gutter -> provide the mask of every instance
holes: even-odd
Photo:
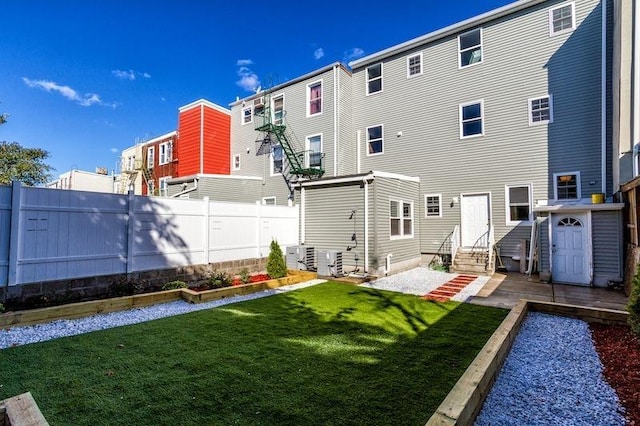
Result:
[[[601,191],[606,197],[607,191],[607,117],[607,38],[606,34],[607,30],[607,0],[601,0],[601,43]],[[612,187],[612,193],[615,192]]]
[[[633,72],[633,103],[632,107],[633,119],[632,137],[633,151],[633,177],[640,175],[640,170],[638,170],[638,162],[636,159],[637,154],[636,147],[640,142],[640,60],[640,26],[640,5],[638,0],[634,0],[633,4],[634,10],[634,15],[632,18],[633,42],[632,62]]]
[[[333,168],[333,176],[336,178],[337,174],[338,160],[337,162],[338,154],[338,140],[337,142],[338,134],[338,109],[338,93],[339,87],[338,82],[339,74],[338,69],[338,65],[336,64],[333,69],[334,76],[333,81],[334,87],[333,106],[334,136],[334,146],[333,153],[334,151]]]
[[[170,197],[172,198],[176,198],[180,197],[180,196],[194,191],[198,189],[198,185],[199,177],[197,177],[197,176],[193,178],[194,187],[188,188],[178,193],[177,193]]]

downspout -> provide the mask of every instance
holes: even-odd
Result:
[[[357,130],[356,145],[356,173],[361,173],[361,130]]]
[[[606,200],[607,188],[607,103],[607,39],[606,35],[607,27],[607,0],[601,0],[601,81],[601,191],[604,195]]]
[[[195,177],[193,181],[194,182],[194,186],[190,188],[184,190],[178,193],[174,194],[171,198],[176,198],[180,196],[194,191],[198,189],[198,182],[199,178],[197,177]]]
[[[336,177],[337,176],[338,158],[338,116],[339,118],[338,109],[338,93],[339,87],[338,82],[339,74],[338,69],[338,65],[334,65],[333,71],[334,71],[333,81],[334,85],[333,108],[334,135],[333,163],[333,176]]]
[[[369,204],[368,200],[369,194],[369,184],[366,178],[363,179],[364,189],[364,273],[367,274],[369,270]]]
[[[204,172],[203,167],[204,169],[204,105],[201,104],[200,125],[200,173],[203,174]]]
[[[305,234],[306,233],[305,222],[306,217],[305,213],[306,197],[305,187],[301,185],[300,208],[300,244],[304,244],[306,239]]]

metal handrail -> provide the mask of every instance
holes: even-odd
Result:
[[[455,257],[460,246],[460,227],[459,225],[455,225],[454,229],[451,234],[451,247],[450,245],[451,253],[451,263],[453,264]]]
[[[493,224],[492,226],[491,224],[489,228],[488,243],[488,258],[486,268],[490,268],[493,263],[493,257],[495,241],[494,228]]]

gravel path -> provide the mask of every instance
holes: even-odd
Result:
[[[362,286],[377,289],[399,292],[421,296],[425,295],[449,281],[458,276],[460,274],[449,273],[431,270],[427,268],[416,268],[390,276],[381,278],[371,282],[362,284]],[[483,276],[479,276],[459,293],[451,298],[453,300],[463,302],[469,298],[476,295],[481,288],[488,282],[489,277]]]
[[[37,325],[13,327],[9,329],[0,330],[0,349],[43,341],[126,325],[134,324],[170,316],[208,309],[230,304],[269,296],[311,286],[326,281],[317,279],[302,283],[245,295],[231,297],[200,304],[193,304],[183,301],[177,301],[128,310],[96,315],[77,319],[59,320]]]
[[[595,350],[587,322],[579,320],[539,313],[530,313],[525,320],[501,371],[474,425],[591,425],[624,425],[625,421],[617,395],[604,379],[602,373],[602,365]]]

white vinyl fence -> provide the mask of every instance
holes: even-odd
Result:
[[[172,199],[28,187],[15,183],[11,186],[0,186],[0,285],[16,285],[33,282],[79,278],[245,259],[267,257],[272,239],[278,240],[281,247],[298,244],[299,211],[297,207],[277,206],[196,200]]]

